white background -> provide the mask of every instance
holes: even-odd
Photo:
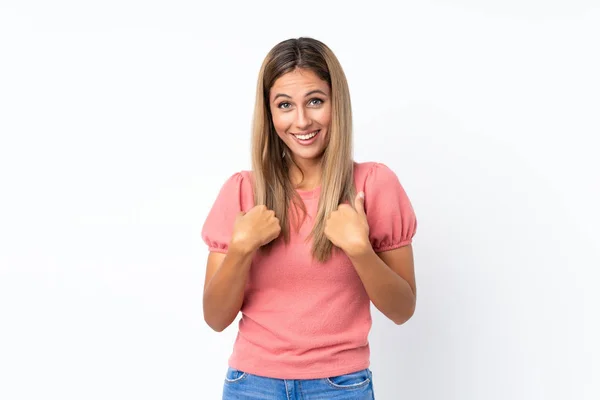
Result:
[[[373,2],[227,2],[206,5],[199,1],[20,1],[0,0],[0,399],[220,399],[226,364],[236,332],[235,324],[219,335],[203,322],[201,300],[207,251],[198,233],[221,184],[235,172],[250,167],[250,126],[257,73],[264,56],[279,40],[308,35],[327,43],[340,59],[349,80],[354,112],[356,160],[385,162],[397,173],[416,209],[420,227],[414,242],[419,296],[416,314],[406,325],[396,326],[375,310],[370,342],[377,400],[600,399],[597,290],[600,262],[598,151],[600,96],[600,4],[592,1],[432,1],[383,3]]]

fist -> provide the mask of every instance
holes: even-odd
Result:
[[[235,220],[232,238],[232,242],[249,251],[254,251],[278,237],[281,231],[280,221],[275,215],[274,211],[270,210],[264,205],[257,205],[248,211],[239,213]]]
[[[343,250],[348,255],[359,254],[370,247],[369,234],[369,227],[364,207],[364,193],[359,193],[355,199],[355,208],[353,209],[350,205],[344,204],[340,205],[337,210],[331,213],[326,222],[324,232],[325,236],[336,246]]]

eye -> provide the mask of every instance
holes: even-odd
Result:
[[[290,103],[286,102],[283,102],[279,103],[277,107],[281,109],[288,109],[290,105]],[[287,107],[284,107],[285,106]]]
[[[309,104],[320,105],[323,103],[323,100],[322,100],[318,98],[314,98],[309,101]],[[312,103],[315,102],[317,103]]]

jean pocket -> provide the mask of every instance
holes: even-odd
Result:
[[[331,386],[337,389],[355,389],[362,388],[368,385],[371,381],[371,372],[368,368],[363,370],[342,375],[328,378],[326,378],[326,382]]]
[[[226,383],[234,383],[239,382],[243,380],[247,377],[247,373],[240,370],[229,367],[228,367],[225,378]]]

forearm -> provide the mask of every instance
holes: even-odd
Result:
[[[377,309],[397,324],[402,324],[412,317],[415,310],[416,302],[416,296],[408,282],[388,267],[385,263],[375,252],[369,245],[365,250],[349,256],[363,284],[370,299]]]
[[[233,244],[230,244],[228,251],[223,260],[221,265],[208,283],[204,291],[203,300],[203,305],[204,319],[211,328],[219,332],[223,330],[231,324],[235,319],[242,306],[244,298],[244,292],[254,251],[245,250]]]

